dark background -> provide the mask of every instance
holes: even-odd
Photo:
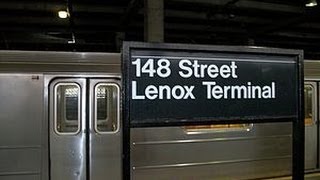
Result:
[[[307,0],[164,0],[164,42],[178,43],[229,45],[249,45],[301,49],[305,50],[305,58],[310,59],[320,59],[320,16],[319,5],[315,7],[305,7]],[[78,51],[120,52],[120,48],[123,40],[132,41],[144,41],[144,18],[145,6],[143,0],[0,0],[0,49],[7,50],[41,50]],[[57,11],[69,7],[71,18],[63,19],[58,18]],[[68,43],[71,39],[73,35],[76,43]]]

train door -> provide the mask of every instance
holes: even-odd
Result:
[[[49,99],[50,157],[50,180],[57,180],[65,179],[72,180],[106,180],[110,179],[112,180],[121,179],[121,139],[120,116],[119,112],[120,104],[120,89],[118,80],[112,79],[86,78],[56,78],[49,85]]]
[[[305,169],[308,170],[315,169],[317,165],[317,120],[316,122],[317,115],[315,114],[316,110],[315,108],[316,106],[316,98],[317,100],[316,94],[317,90],[316,89],[316,83],[312,82],[305,82],[304,90],[305,98],[305,150]]]

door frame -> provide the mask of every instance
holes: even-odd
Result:
[[[307,134],[309,131],[315,131],[315,138],[314,142],[315,142],[314,146],[315,150],[314,149],[312,150],[316,152],[313,154],[317,157],[313,160],[315,160],[315,164],[309,167],[306,167],[308,165],[306,162],[307,158],[306,157],[308,155],[307,151],[306,140],[305,141],[305,170],[306,172],[315,170],[319,167],[317,167],[319,161],[318,148],[318,139],[319,141],[318,134],[318,111],[318,96],[317,94],[319,86],[317,82],[315,81],[309,80],[305,80],[304,85],[304,86],[308,85],[312,87],[313,94],[312,101],[312,111],[313,115],[312,120],[314,124],[312,126],[314,127],[306,126],[305,127],[305,138],[309,137],[307,135]],[[311,133],[313,132],[309,132]],[[316,129],[313,129],[314,128]]]
[[[86,85],[88,85],[89,79],[113,79],[117,80],[118,83],[119,81],[120,93],[120,97],[121,95],[121,76],[117,73],[89,73],[69,72],[56,72],[52,73],[45,73],[43,74],[44,84],[44,90],[43,88],[44,94],[43,102],[44,104],[44,110],[43,114],[44,118],[43,127],[45,133],[43,135],[47,137],[43,139],[47,139],[46,143],[45,143],[47,147],[43,154],[44,159],[46,160],[42,166],[42,169],[44,169],[46,173],[43,174],[42,178],[45,179],[51,179],[51,168],[50,163],[51,165],[50,146],[50,84],[56,79],[73,79],[82,78],[86,79]],[[89,118],[89,115],[86,115],[85,119],[86,118],[85,122],[86,124]],[[88,108],[90,108],[88,104],[86,108],[86,113],[89,113]],[[122,122],[121,117],[120,119],[120,128],[121,130]],[[90,162],[86,159],[85,163],[86,163],[87,166]],[[89,175],[88,168],[86,168],[86,174]],[[90,100],[87,98],[88,94],[87,92],[86,93],[86,101]],[[89,88],[87,87],[86,87],[85,92]]]
[[[111,78],[88,78],[89,100],[89,114],[88,112],[89,119],[88,130],[90,131],[88,144],[89,149],[88,153],[89,163],[89,173],[90,179],[97,180],[104,180],[105,178],[104,174],[107,173],[111,179],[122,179],[122,133],[121,110],[120,111],[121,103],[121,82],[119,79]],[[97,89],[100,85],[114,88],[115,91],[108,91],[109,93],[114,92],[118,94],[118,95],[115,99],[113,95],[108,97],[113,97],[112,102],[116,102],[113,106],[116,106],[116,111],[110,111],[107,115],[116,115],[115,121],[117,126],[115,130],[100,131],[96,126],[98,121],[97,116]],[[102,152],[109,152],[105,154],[101,157]]]

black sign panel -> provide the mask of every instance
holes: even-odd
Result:
[[[298,117],[297,99],[298,95],[298,56],[277,51],[273,52],[269,49],[257,49],[243,48],[241,52],[223,47],[219,47],[189,46],[165,45],[147,44],[136,47],[129,44],[125,60],[126,92],[129,108],[130,123],[132,127],[175,125],[196,124],[218,122],[231,123],[249,121],[287,121]]]
[[[291,121],[293,129],[292,144],[293,144],[292,169],[293,180],[304,179],[304,144],[303,77],[303,51],[266,48],[246,47],[216,46],[146,43],[125,42],[123,48],[122,68],[123,86],[123,115],[124,119],[123,126],[123,176],[125,180],[130,180],[130,129],[138,127],[150,127],[197,124],[278,122]]]

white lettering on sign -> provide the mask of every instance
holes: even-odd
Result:
[[[154,77],[155,72],[159,77],[165,78],[171,75],[170,62],[169,60],[165,59],[159,59],[157,62],[158,67],[157,69],[153,68],[155,67],[154,63],[154,59],[148,59],[145,64],[141,67],[141,60],[142,59],[138,58],[136,60],[132,62],[133,66],[134,64],[135,66],[136,77],[141,77],[142,74],[148,74],[149,77]]]
[[[184,86],[176,85],[172,87],[168,85],[163,85],[159,86],[149,85],[146,87],[144,92],[141,96],[137,94],[138,88],[137,83],[136,81],[132,81],[132,99],[146,99],[146,98],[151,100],[158,99],[195,99],[195,97],[193,93],[193,88],[194,90],[195,86]]]
[[[160,85],[148,84],[141,87],[136,80],[132,81],[132,99],[137,100],[141,100],[146,99],[153,100],[157,99],[164,100],[177,99],[175,100],[197,99],[193,91],[198,88],[202,88],[206,90],[203,96],[207,99],[213,99],[217,100],[222,99],[276,99],[276,82],[273,81],[268,84],[260,85],[256,85],[250,81],[243,84],[231,85],[218,84],[217,82],[218,77],[220,82],[224,79],[238,79],[239,77],[237,73],[238,67],[235,61],[230,61],[226,63],[214,64],[210,64],[206,61],[202,61],[185,59],[178,60],[177,66],[174,73],[171,69],[172,67],[171,61],[165,58],[149,58],[145,59],[137,58],[131,62],[135,70],[134,74],[137,79],[142,78],[168,78],[173,75],[180,77],[185,81],[186,79],[197,78],[206,79],[200,83],[200,87],[191,84],[195,82],[188,82],[189,85],[179,84],[182,83],[177,80],[176,84],[166,84]],[[208,80],[208,79],[212,79],[212,81]]]
[[[245,85],[225,86],[220,86],[215,83],[217,82],[206,82],[206,81],[202,83],[206,88],[207,92],[206,95],[207,99],[222,99],[220,98],[226,99],[230,99],[228,98],[235,99],[256,99],[254,98],[263,99],[268,99],[275,98],[275,82],[272,82],[270,86],[262,86],[264,87],[258,86],[252,86],[250,81]]]
[[[210,64],[211,65],[203,64],[199,64],[197,60],[195,60],[192,62],[189,60],[184,59],[179,62],[179,67],[182,71],[179,71],[179,75],[184,78],[189,78],[193,76],[197,78],[203,78],[207,75],[211,78],[216,78],[220,75],[223,78],[229,78],[230,76],[233,78],[237,78],[236,72],[237,66],[236,67],[235,62],[233,62],[232,61],[230,65],[223,65],[220,67],[216,66],[218,65]]]

